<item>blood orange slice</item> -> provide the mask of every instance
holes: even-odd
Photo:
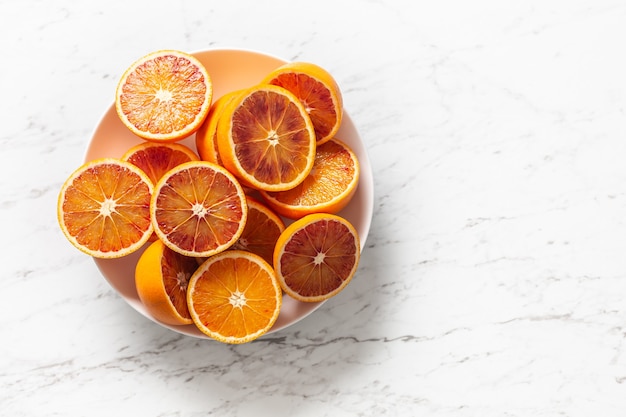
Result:
[[[177,141],[195,132],[203,122],[210,108],[212,96],[212,85],[210,77],[203,65],[193,56],[184,52],[172,50],[155,51],[140,58],[129,67],[122,76],[117,87],[115,104],[118,115],[123,124],[137,135],[145,139],[155,141]]]
[[[282,292],[272,267],[259,256],[245,251],[229,250],[209,258],[201,265],[191,278],[187,293],[187,302],[193,321],[201,332],[215,339],[225,343],[237,344],[249,342],[265,334],[272,326],[278,317],[282,302]]]
[[[340,89],[332,75],[322,67],[308,62],[289,62],[272,71],[262,82],[267,83],[285,88],[294,94],[302,103],[312,121],[315,131],[318,145],[330,140],[337,132],[341,124],[343,113],[343,101]]]
[[[244,91],[231,100],[224,110],[218,124],[218,150],[224,166],[249,187],[270,191],[280,191],[292,188],[304,180],[312,168],[315,154],[315,133],[310,119],[300,101],[291,93],[283,88],[271,85],[260,85]]]
[[[157,320],[167,324],[176,325],[193,324],[188,309],[186,295],[189,280],[198,266],[195,258],[185,256],[173,251],[163,244],[161,240],[156,240],[142,253],[137,263],[135,271],[135,283],[138,295],[146,310]]]
[[[285,228],[283,220],[269,208],[257,200],[247,195],[248,214],[245,228],[238,241],[230,248],[234,249],[245,250],[257,254],[270,264],[273,262],[273,254],[275,246],[279,236]]]
[[[356,271],[360,256],[360,244],[358,234],[352,225],[345,219],[336,215],[323,213],[316,213],[304,217],[289,225],[278,239],[274,254],[274,266],[283,290],[294,299],[306,302],[318,302],[329,298],[337,294],[350,282]]]
[[[261,192],[262,196],[270,207],[279,214],[289,218],[296,219],[308,214],[320,212],[337,213],[347,205],[357,190],[360,170],[358,159],[352,150],[346,144],[334,138],[317,147],[314,165],[312,170],[305,180],[294,188],[286,191],[278,192]]]
[[[174,167],[186,162],[199,160],[199,158],[192,149],[182,144],[176,143],[162,143],[144,142],[131,148],[123,155],[121,159],[132,163],[142,169],[148,176],[154,184],[167,172]]]
[[[67,238],[74,246],[93,257],[102,258],[118,258],[129,254],[139,249],[150,237],[153,231],[150,219],[150,202],[153,186],[150,180],[143,171],[131,163],[110,158],[104,158],[85,163],[70,175],[61,188],[58,200],[57,211],[60,227]]]
[[[244,191],[232,174],[218,165],[204,161],[191,161],[177,166],[166,173],[156,185],[151,203],[151,216],[156,235],[171,249],[186,256],[206,257],[219,253],[234,244],[243,231],[247,216],[247,208]]]

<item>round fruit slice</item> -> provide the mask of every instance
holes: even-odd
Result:
[[[218,123],[218,150],[224,166],[242,180],[244,184],[252,188],[270,191],[281,191],[292,188],[304,180],[312,168],[315,154],[315,133],[310,119],[301,103],[294,95],[283,88],[271,85],[259,85],[239,94],[226,106]]]
[[[188,136],[197,130],[204,120],[210,108],[212,96],[212,84],[209,74],[201,63],[191,55],[180,51],[164,50],[151,53],[134,62],[123,74],[117,86],[115,106],[122,123],[137,135],[145,139],[155,141],[176,141]]]
[[[294,299],[306,302],[318,302],[329,298],[337,294],[349,283],[356,271],[360,256],[360,244],[358,234],[352,225],[343,218],[332,214],[316,213],[304,217],[289,225],[278,239],[274,254],[274,266],[283,290]]]
[[[123,155],[121,159],[132,163],[142,169],[148,176],[154,184],[167,172],[174,167],[186,162],[199,160],[199,157],[188,147],[182,144],[174,143],[162,143],[144,142],[131,148]]]
[[[243,231],[247,216],[247,206],[243,189],[231,173],[218,165],[204,161],[191,161],[177,166],[166,173],[155,186],[150,208],[152,221],[157,236],[171,249],[186,256],[207,257],[225,250],[237,241]]]
[[[173,251],[164,245],[160,240],[156,240],[142,253],[137,263],[135,271],[135,282],[138,296],[148,312],[156,319],[164,323],[172,325],[184,325],[193,323],[187,307],[186,293],[189,281],[198,266],[195,258],[185,256]]]
[[[207,161],[222,165],[221,159],[219,155],[217,141],[217,125],[220,117],[225,107],[238,93],[238,90],[224,95],[215,101],[211,107],[207,117],[196,133],[196,147],[201,159]]]
[[[280,192],[270,192],[260,191],[263,197],[271,208],[279,214],[289,218],[296,219],[308,214],[320,212],[337,213],[347,205],[355,193],[358,185],[360,169],[359,163],[355,154],[347,145],[334,138],[317,147],[314,165],[312,171],[303,182],[292,189]]]
[[[234,249],[245,250],[257,254],[270,264],[273,262],[273,254],[276,243],[280,234],[284,231],[285,225],[282,219],[270,209],[263,204],[252,197],[247,196],[248,214],[246,224],[243,232],[239,239],[230,249]]]
[[[254,340],[267,332],[275,322],[279,314],[282,302],[282,292],[272,267],[259,256],[245,251],[229,250],[209,258],[199,267],[190,280],[187,295],[187,302],[192,319],[201,332],[221,342],[235,344],[245,343]]]
[[[343,112],[343,104],[341,92],[335,80],[328,71],[314,64],[306,62],[293,62],[285,64],[273,71],[264,79],[263,83],[281,86],[294,94],[303,104],[312,121],[315,131],[318,145],[330,140],[337,132],[341,124]]]
[[[57,210],[59,224],[64,234],[73,245],[85,253],[98,258],[118,258],[129,254],[139,249],[152,235],[153,229],[150,219],[150,202],[153,186],[150,180],[143,171],[131,163],[110,158],[104,158],[86,163],[72,173],[62,186],[58,199]]]

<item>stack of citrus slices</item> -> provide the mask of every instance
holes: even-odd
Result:
[[[350,222],[338,214],[354,196],[359,180],[360,165],[353,151],[335,136],[342,122],[342,96],[334,78],[320,66],[303,62],[287,63],[271,72],[257,84],[241,90],[230,91],[213,101],[213,87],[210,74],[195,57],[182,51],[163,50],[139,58],[122,76],[117,87],[115,105],[120,120],[140,141],[119,157],[88,161],[71,174],[61,188],[58,201],[58,222],[67,239],[78,249],[96,258],[119,258],[141,250],[135,269],[135,286],[140,300],[154,319],[169,325],[195,325],[203,334],[225,343],[244,343],[256,339],[272,328],[281,310],[283,292],[300,302],[319,302],[334,296],[350,282],[357,268],[361,251],[358,233]],[[195,134],[196,150],[179,142]]]

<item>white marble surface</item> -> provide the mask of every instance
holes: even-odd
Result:
[[[243,1],[105,2],[0,0],[1,77],[0,181],[2,228],[2,301],[0,305],[0,411],[7,416],[389,416],[487,417],[622,416],[626,414],[626,207],[626,2],[616,0],[442,1]],[[330,69],[344,91],[345,105],[366,143],[375,175],[375,203],[372,227],[357,277],[346,290],[298,324],[247,345],[231,346],[174,334],[140,316],[112,291],[92,261],[68,245],[56,223],[56,198],[62,182],[82,159],[92,130],[107,107],[122,70],[137,57],[154,49],[175,48],[192,51],[212,47],[250,48],[291,59],[310,60]]]

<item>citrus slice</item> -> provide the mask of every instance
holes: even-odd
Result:
[[[269,208],[257,200],[247,195],[248,214],[246,224],[243,233],[231,249],[245,250],[256,254],[262,257],[267,263],[272,264],[275,245],[279,236],[285,228],[283,220]]]
[[[152,221],[157,236],[171,249],[186,256],[207,257],[223,251],[235,243],[243,231],[246,222],[247,208],[244,191],[233,175],[221,166],[205,161],[190,161],[177,166],[166,173],[155,186],[150,208]]]
[[[187,302],[192,319],[201,332],[221,342],[235,344],[250,342],[266,333],[275,322],[279,314],[282,302],[282,292],[272,267],[259,256],[245,251],[229,250],[209,258],[201,265],[191,278],[187,293]]]
[[[156,319],[161,322],[172,325],[184,325],[193,323],[187,307],[186,293],[189,280],[198,267],[196,258],[185,256],[173,251],[163,244],[161,240],[156,240],[146,248],[137,262],[135,272],[135,283],[138,295],[146,310]]]
[[[223,111],[226,106],[239,91],[233,91],[222,96],[213,103],[207,117],[196,133],[196,147],[201,159],[207,161],[222,165],[221,159],[219,155],[217,141],[217,127],[218,121]]]
[[[360,256],[360,244],[358,234],[353,226],[345,219],[336,215],[324,213],[316,213],[304,217],[289,225],[278,239],[274,254],[274,266],[283,290],[294,299],[306,302],[317,302],[325,300],[339,293],[351,280],[356,271]]]
[[[286,191],[276,192],[269,192],[261,191],[262,196],[270,207],[279,214],[289,218],[296,219],[308,214],[319,212],[337,213],[347,205],[355,193],[358,185],[360,169],[358,159],[352,150],[345,144],[334,138],[317,147],[314,165],[312,170],[305,180],[294,188]]]
[[[199,158],[192,149],[182,144],[176,143],[165,143],[143,142],[131,148],[123,155],[121,159],[132,163],[142,169],[148,176],[154,184],[168,171],[176,166],[186,162],[199,160]]]
[[[328,71],[317,65],[306,62],[289,62],[272,71],[262,82],[267,83],[285,88],[294,94],[303,104],[312,121],[315,131],[318,145],[330,140],[337,132],[341,124],[343,112],[343,101],[341,92],[335,80]]]
[[[227,104],[218,123],[218,150],[224,166],[249,187],[270,191],[280,191],[292,188],[304,180],[312,168],[315,154],[315,134],[311,121],[302,105],[294,95],[283,88],[271,85],[259,85],[240,93]]]
[[[212,85],[210,77],[203,65],[192,55],[180,51],[170,50],[164,50],[151,53],[137,60],[124,72],[117,86],[115,106],[122,123],[137,135],[147,140],[158,141],[177,141],[195,132],[203,122],[210,108],[212,96]]]
[[[150,180],[143,171],[131,163],[110,158],[104,158],[85,163],[72,173],[61,187],[57,207],[58,220],[61,228],[66,237],[75,247],[96,258],[118,258],[129,254],[139,249],[151,237],[153,230],[150,219],[150,202],[153,186]]]

